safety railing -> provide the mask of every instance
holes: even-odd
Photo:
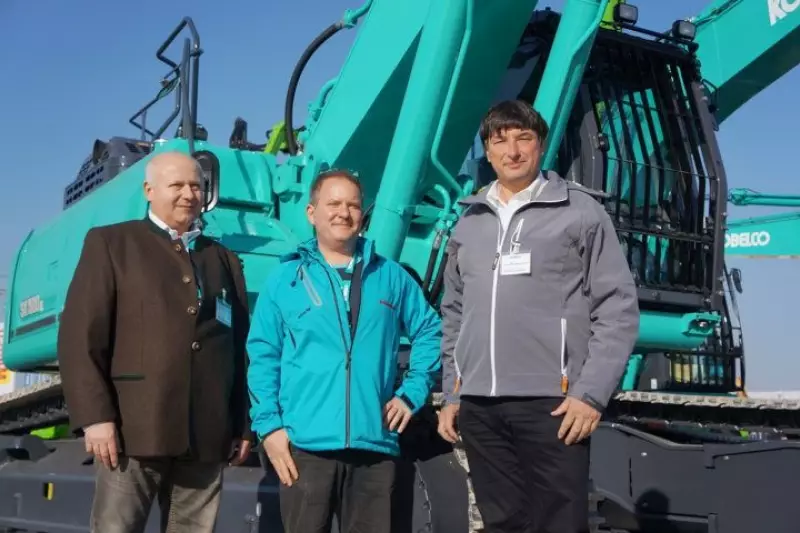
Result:
[[[141,139],[153,141],[161,137],[180,114],[181,116],[178,136],[188,139],[191,153],[194,151],[194,141],[197,137],[197,113],[199,60],[202,53],[199,35],[191,18],[186,16],[177,26],[156,52],[156,57],[171,69],[162,80],[162,86],[157,95],[141,108],[129,119],[130,123],[141,131]],[[153,132],[146,127],[147,112],[157,103],[173,93],[177,89],[174,109],[160,127]],[[184,39],[181,59],[178,63],[163,55],[184,28],[188,28],[190,36]]]

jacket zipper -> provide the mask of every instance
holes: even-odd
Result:
[[[495,346],[496,342],[495,335],[496,309],[496,303],[498,279],[498,267],[501,259],[502,249],[508,229],[510,228],[520,210],[536,204],[539,195],[547,183],[541,183],[534,191],[529,200],[516,208],[509,218],[508,226],[503,230],[501,217],[498,210],[488,202],[485,203],[496,216],[498,225],[498,243],[492,266],[493,276],[491,300],[490,321],[490,364],[492,375],[492,384],[490,392],[490,396],[497,396],[497,382],[496,367]],[[562,388],[564,383],[563,376],[566,371],[562,371]],[[543,203],[555,203],[558,201],[544,201]]]
[[[492,266],[493,274],[490,317],[490,362],[492,377],[492,382],[490,396],[495,396],[497,380],[496,371],[495,342],[496,303],[499,267],[498,267],[501,257],[502,248],[508,228],[503,229],[502,222],[498,212],[497,216],[498,228],[498,239],[496,251]],[[511,219],[508,224],[511,225]]]
[[[345,447],[350,448],[350,395],[351,373],[351,347],[348,346],[346,333],[345,332],[338,303],[338,294],[332,278],[328,271],[328,267],[323,265],[330,284],[336,307],[336,314],[342,339],[345,356],[346,383],[345,396]],[[363,269],[362,271],[362,280],[363,278]]]

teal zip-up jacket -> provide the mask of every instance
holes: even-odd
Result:
[[[399,455],[398,434],[387,429],[382,408],[395,396],[404,400],[415,414],[426,403],[436,374],[440,368],[441,321],[439,316],[427,301],[420,286],[401,265],[376,254],[372,241],[361,238],[358,244],[359,256],[363,262],[360,305],[354,340],[351,336],[345,304],[336,271],[328,265],[319,252],[314,239],[301,244],[296,251],[284,256],[268,277],[255,305],[247,346],[249,356],[248,383],[250,392],[252,428],[260,440],[276,430],[284,428],[294,446],[312,451],[352,448]],[[404,334],[411,342],[409,370],[396,391],[399,343]]]

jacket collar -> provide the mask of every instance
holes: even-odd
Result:
[[[280,262],[286,262],[300,259],[302,264],[318,261],[322,263],[326,263],[318,247],[318,242],[316,238],[312,238],[299,244],[295,250],[284,255],[280,258]],[[364,266],[368,264],[376,257],[374,242],[370,239],[363,237],[359,237],[356,243],[356,254],[362,258]]]
[[[177,240],[181,240],[186,247],[193,243],[197,238],[201,236],[204,228],[203,221],[199,218],[194,221],[189,231],[185,232],[181,235],[178,235],[177,231],[171,228],[162,220],[152,212],[149,208],[146,219],[149,223],[150,227],[158,234],[168,238],[173,241]]]
[[[541,191],[536,198],[528,200],[526,203],[541,204],[562,203],[567,201],[569,197],[567,182],[554,171],[547,170],[541,172],[540,177],[544,182]],[[487,198],[487,195],[490,189],[496,182],[496,180],[482,188],[474,194],[466,197],[459,202],[467,207],[476,204],[483,204],[491,208],[491,204]]]

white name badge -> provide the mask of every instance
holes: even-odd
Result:
[[[530,275],[531,259],[530,251],[525,253],[511,254],[504,254],[501,258],[501,275]]]
[[[228,327],[231,327],[232,317],[231,306],[221,298],[218,297],[216,300],[216,318],[219,322]]]

